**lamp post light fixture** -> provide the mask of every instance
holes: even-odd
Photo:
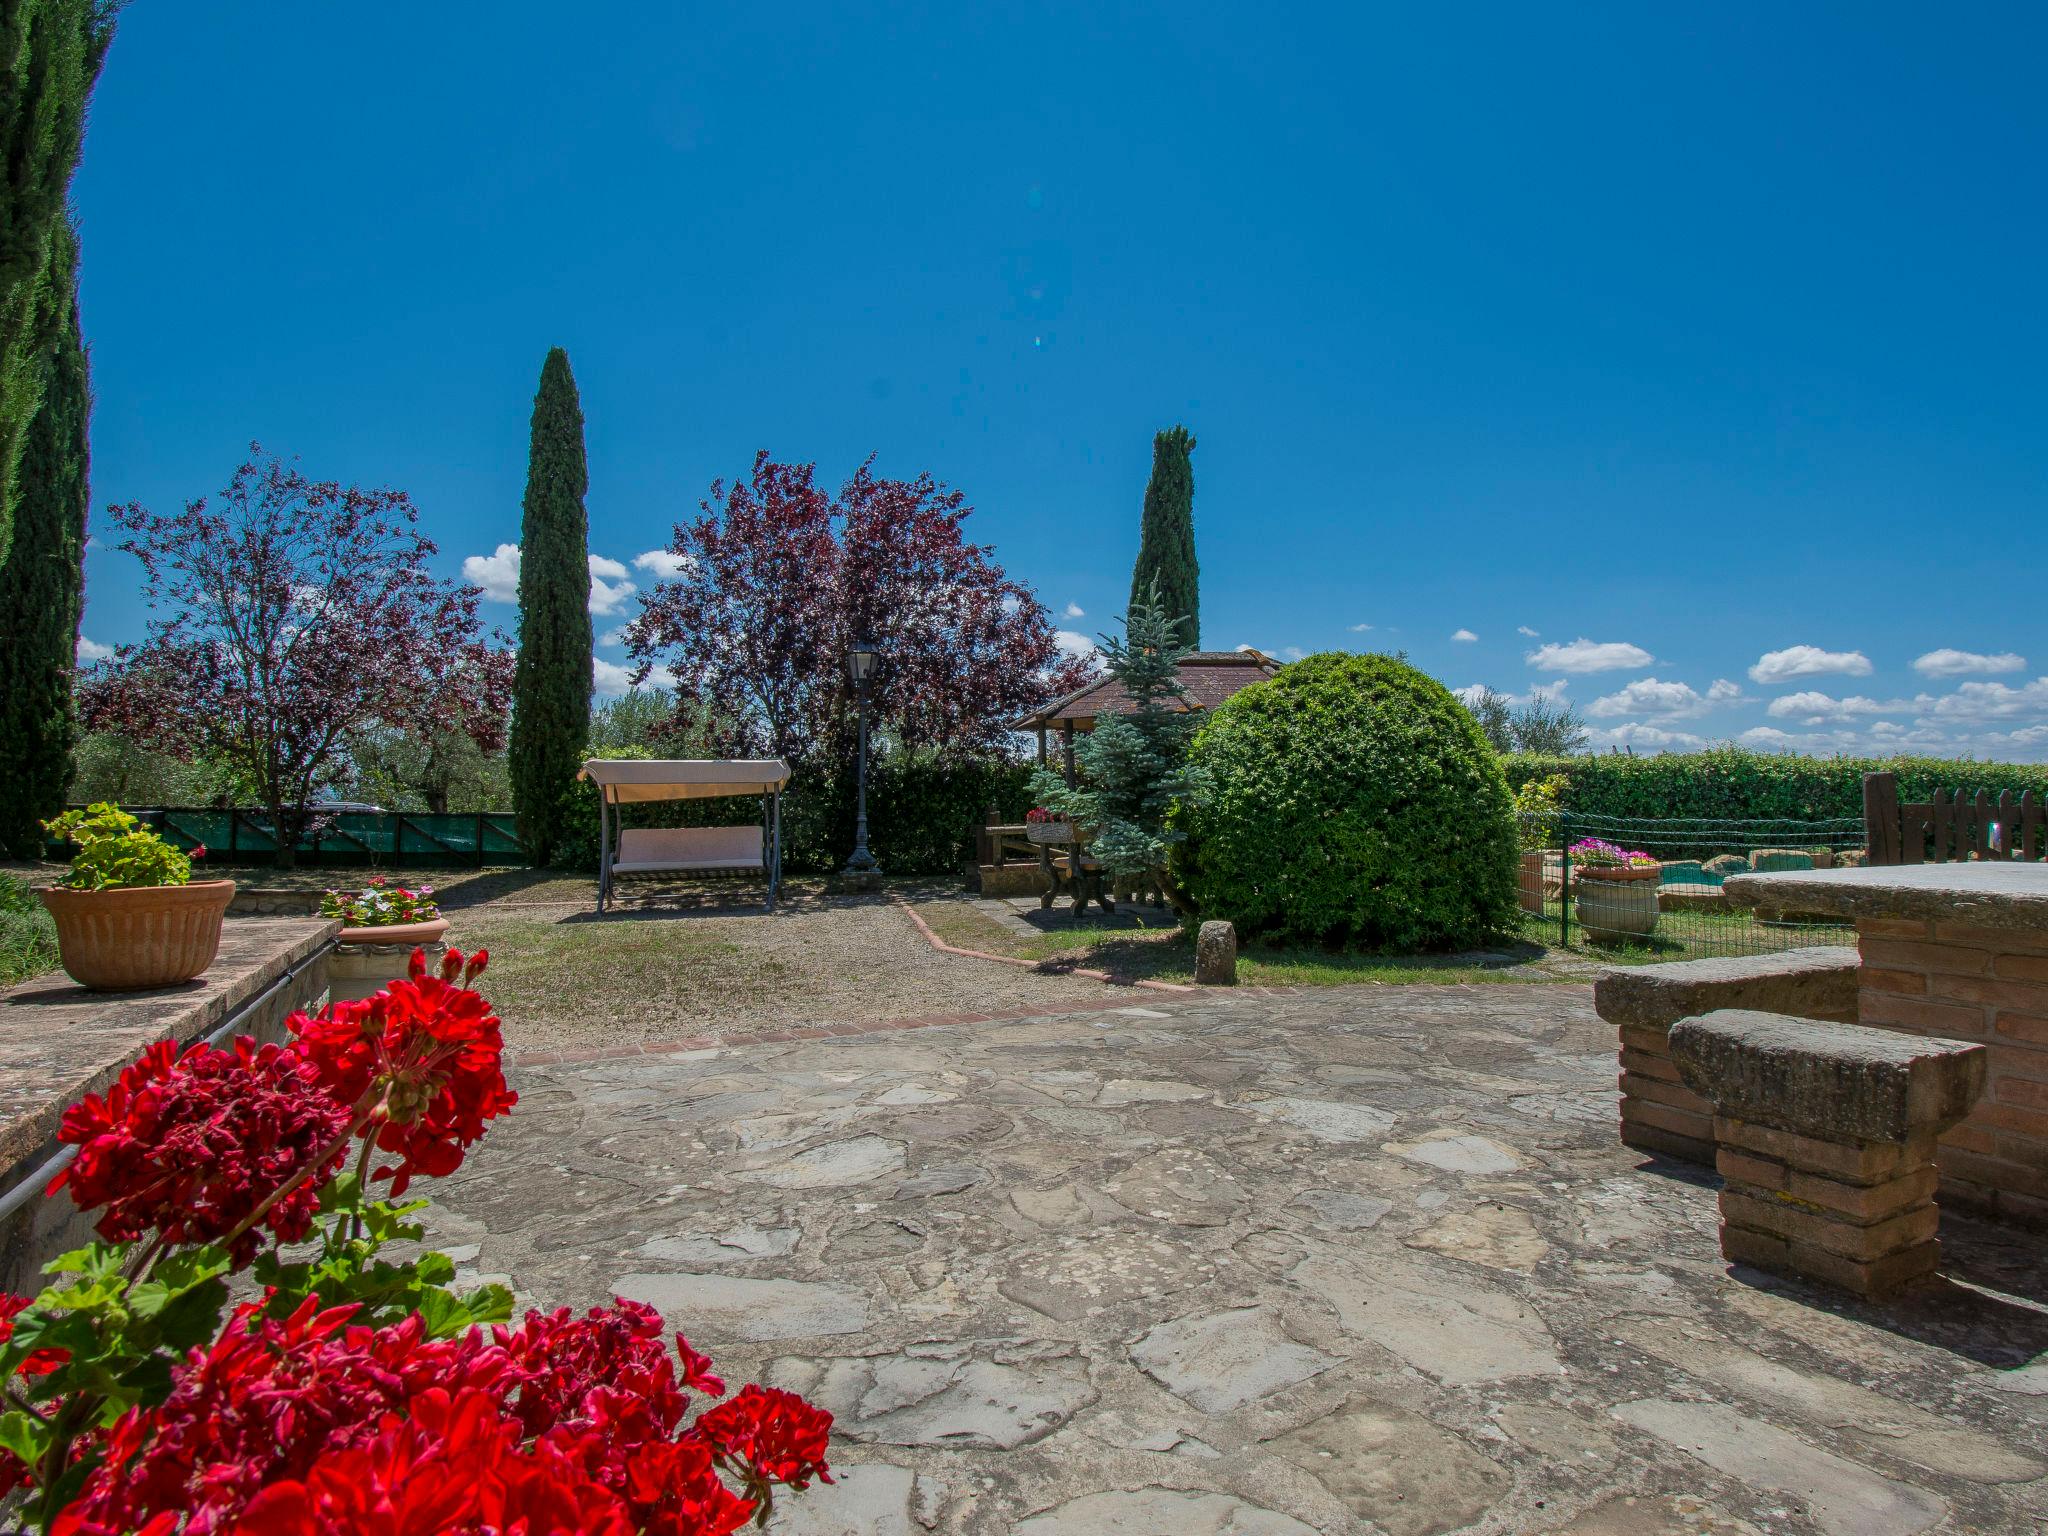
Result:
[[[842,872],[842,882],[849,890],[874,891],[879,889],[882,871],[868,847],[867,785],[869,725],[869,683],[880,654],[875,642],[864,634],[853,639],[848,651],[848,669],[858,697],[858,752],[856,845]]]

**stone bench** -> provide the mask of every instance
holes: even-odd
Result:
[[[1621,1138],[1626,1145],[1710,1167],[1715,1160],[1711,1107],[1683,1084],[1669,1054],[1668,1031],[1678,1020],[1723,1009],[1754,1009],[1819,1019],[1850,1021],[1857,1017],[1857,951],[1848,947],[1811,947],[1758,956],[1678,962],[1606,971],[1594,984],[1595,1006],[1602,1019],[1618,1027],[1621,1101]]]
[[[1686,1086],[1712,1105],[1717,1168],[1724,1180],[1719,1202],[1723,1257],[1770,1272],[1822,1281],[1866,1298],[1882,1299],[1931,1276],[1939,1265],[1936,1139],[1968,1113],[1986,1084],[1987,1051],[1966,1042],[1908,1037],[1886,1030],[1743,1010],[1725,1010],[1679,1021],[1669,1030],[1670,1051]]]

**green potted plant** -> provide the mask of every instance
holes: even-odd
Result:
[[[329,963],[330,1001],[352,1001],[375,994],[390,982],[405,975],[414,949],[439,952],[450,923],[440,912],[431,885],[414,888],[392,885],[385,876],[371,876],[363,890],[353,892],[327,891],[321,910],[324,916],[340,919],[344,925]]]
[[[76,846],[70,870],[62,881],[37,893],[54,918],[63,968],[77,983],[92,990],[134,990],[175,985],[201,975],[217,957],[223,919],[236,887],[232,880],[193,882],[191,859],[205,856],[203,844],[187,856],[113,804],[97,803],[83,810],[75,809],[44,823],[46,833]]]
[[[1582,928],[1592,936],[1646,936],[1654,930],[1659,915],[1658,886],[1662,864],[1647,852],[1627,849],[1601,839],[1587,838],[1573,844],[1568,851],[1574,883],[1575,911]]]

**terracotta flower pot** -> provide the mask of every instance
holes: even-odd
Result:
[[[136,990],[169,986],[190,980],[206,971],[217,957],[224,915],[236,888],[235,881],[225,880],[166,886],[87,891],[54,886],[37,892],[56,922],[62,967],[79,984],[91,990]]]
[[[450,921],[443,917],[417,923],[366,927],[343,927],[337,939],[337,943],[352,945],[403,946],[409,952],[413,947],[440,942],[448,929]]]
[[[328,961],[329,1002],[350,1002],[373,996],[391,982],[406,976],[414,949],[425,949],[431,970],[444,950],[443,938],[450,924],[445,917],[418,923],[342,929]]]
[[[1575,866],[1573,870],[1574,877],[1578,879],[1612,882],[1627,882],[1659,879],[1662,865],[1656,864],[1622,866],[1618,865],[1589,865]]]

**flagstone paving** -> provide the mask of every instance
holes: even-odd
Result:
[[[791,1500],[772,1528],[796,1536],[1019,1532],[1024,1536],[1294,1536],[1308,1532],[1568,1532],[1592,1536],[2035,1531],[2048,1515],[2048,1273],[2039,1237],[1952,1220],[1944,1230],[1951,1282],[1911,1302],[1874,1309],[1721,1264],[1712,1181],[1618,1145],[1611,1037],[1581,986],[1330,989],[1298,995],[1137,996],[1122,1009],[518,1067],[522,1107],[447,1187],[434,1226],[476,1273],[504,1273],[532,1303],[592,1305],[616,1293],[655,1302],[733,1377],[798,1389],[833,1410],[840,1483]]]

